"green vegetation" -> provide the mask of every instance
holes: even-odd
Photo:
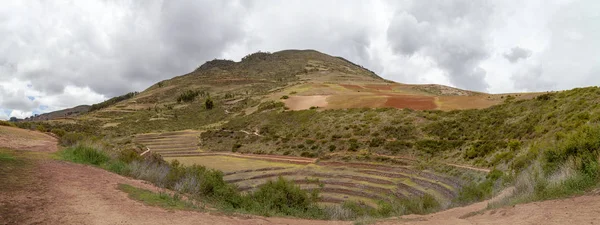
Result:
[[[78,144],[78,145],[65,149],[59,153],[61,158],[70,161],[78,163],[95,165],[97,166],[108,162],[110,158],[107,154],[92,147],[83,145],[84,144]]]
[[[211,98],[208,98],[206,99],[204,104],[206,109],[208,110],[213,109],[214,105],[214,103]]]
[[[106,108],[113,105],[117,103],[131,98],[140,93],[137,92],[131,92],[124,95],[115,97],[114,97],[103,102],[97,104],[93,104],[89,110],[89,112],[96,111],[101,109]]]
[[[148,109],[130,108],[121,112],[109,112],[97,111],[79,119],[74,123],[40,123],[18,122],[17,126],[29,129],[49,130],[61,137],[61,144],[69,146],[82,141],[91,133],[108,141],[106,149],[126,149],[120,152],[92,151],[84,146],[67,148],[64,157],[74,161],[96,165],[121,174],[147,180],[160,186],[205,199],[222,209],[266,215],[289,215],[314,218],[358,218],[364,216],[378,217],[408,213],[427,213],[441,207],[427,196],[405,202],[384,201],[376,208],[357,202],[348,202],[339,207],[321,208],[310,206],[315,200],[310,193],[301,191],[287,181],[273,181],[246,194],[239,193],[236,188],[222,181],[220,172],[200,167],[186,167],[160,160],[158,156],[141,159],[131,138],[136,134],[154,132],[159,133],[189,129],[206,131],[201,134],[198,147],[206,150],[313,157],[323,161],[374,162],[380,164],[401,164],[400,159],[409,157],[418,160],[417,167],[447,174],[453,178],[469,183],[457,185],[453,205],[460,205],[489,198],[505,186],[516,186],[517,194],[504,202],[507,204],[560,197],[584,192],[597,186],[599,180],[600,118],[600,87],[590,87],[540,95],[532,99],[524,100],[518,95],[502,95],[504,103],[483,109],[445,111],[397,109],[329,109],[289,111],[280,100],[264,101],[282,93],[298,94],[284,88],[293,87],[304,96],[304,86],[296,85],[322,73],[377,77],[344,59],[328,57],[313,51],[284,51],[275,53],[258,52],[244,57],[240,63],[227,60],[214,60],[207,62],[192,73],[159,83],[158,87],[169,85],[165,88],[152,88],[142,96],[132,95],[138,104],[147,104]],[[486,178],[470,177],[468,173],[433,164],[438,161],[494,169]],[[111,100],[94,107],[104,108],[123,100]],[[262,188],[266,189],[263,196],[255,196]],[[205,95],[202,101],[195,101],[199,95]],[[282,193],[295,197],[287,200]],[[428,93],[440,94],[436,88]],[[103,127],[109,122],[119,125]],[[266,193],[279,193],[273,197]]]
[[[183,210],[197,210],[200,209],[191,202],[183,200],[180,195],[176,194],[171,195],[167,193],[157,193],[147,190],[134,187],[130,185],[124,184],[119,184],[118,189],[128,194],[129,198],[142,202],[146,205],[152,206],[156,206],[161,207],[166,209]]]
[[[0,126],[4,126],[15,127],[17,126],[12,122],[0,120]]]
[[[6,152],[0,152],[0,162],[4,162],[2,163],[14,161],[17,159],[13,155]]]
[[[197,91],[191,90],[187,90],[179,95],[177,98],[177,102],[179,103],[184,102],[191,102],[195,100],[197,96],[203,96],[201,97],[208,96],[208,93],[204,91],[195,90]]]

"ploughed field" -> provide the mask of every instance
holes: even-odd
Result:
[[[134,140],[138,143],[144,144],[152,151],[162,155],[164,159],[168,161],[177,160],[184,165],[191,165],[195,164],[222,171],[227,182],[234,184],[242,191],[251,191],[267,181],[281,176],[294,182],[306,190],[320,189],[321,203],[326,204],[335,204],[350,200],[363,202],[370,205],[375,206],[379,200],[387,200],[391,198],[408,198],[421,196],[427,193],[433,195],[441,204],[446,206],[455,198],[463,183],[458,179],[430,171],[423,171],[416,168],[413,160],[408,160],[402,165],[394,166],[377,164],[323,161],[319,162],[313,158],[309,158],[275,155],[240,154],[224,152],[203,152],[197,148],[198,131],[179,131],[160,134],[145,134],[137,136]]]

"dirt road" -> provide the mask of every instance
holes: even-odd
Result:
[[[0,164],[0,224],[352,224],[350,222],[302,220],[286,218],[269,218],[254,216],[233,216],[215,213],[188,211],[171,211],[156,207],[147,206],[127,197],[127,194],[117,189],[117,184],[122,183],[155,191],[159,189],[141,181],[120,176],[94,167],[59,161],[51,158],[50,153],[56,150],[56,140],[52,137],[44,134],[13,128],[0,127],[0,148],[10,148],[15,150],[11,152],[25,161],[17,167]],[[400,218],[380,221],[379,224],[600,224],[600,195],[587,195],[561,200],[539,202],[492,210],[468,217],[465,216],[486,208],[487,201],[480,203],[423,216],[408,215]]]
[[[187,211],[171,211],[156,207],[147,206],[139,202],[128,198],[127,194],[117,189],[119,182],[137,187],[157,191],[158,188],[140,181],[120,176],[94,167],[54,160],[49,157],[51,151],[56,151],[56,141],[52,137],[36,132],[30,134],[37,138],[35,143],[22,138],[23,142],[11,141],[9,145],[4,142],[0,142],[0,148],[11,148],[16,150],[14,154],[30,163],[29,167],[19,168],[18,173],[8,174],[0,173],[0,181],[11,180],[20,181],[10,187],[2,188],[0,192],[0,224],[349,224],[347,222],[301,220],[285,218],[267,218],[255,216],[232,216],[215,213]],[[28,134],[29,131],[0,127],[0,135],[6,140],[15,140],[16,135]]]

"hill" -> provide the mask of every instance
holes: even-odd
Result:
[[[225,121],[243,115],[249,115],[267,108],[282,105],[288,110],[303,110],[313,108],[320,110],[359,108],[405,108],[419,110],[445,110],[484,108],[503,103],[508,98],[518,100],[532,98],[542,93],[498,94],[494,95],[463,90],[440,85],[414,85],[397,83],[383,79],[369,70],[341,58],[331,56],[312,50],[287,50],[273,53],[259,52],[248,55],[239,62],[216,59],[205,63],[190,73],[159,82],[140,93],[130,93],[93,106],[91,112],[80,117],[80,122],[91,124],[130,134],[149,132],[201,129],[205,126]],[[214,110],[203,110],[203,104],[209,97],[216,107]],[[141,127],[136,121],[147,121]]]
[[[23,121],[43,121],[52,120],[67,119],[75,117],[88,112],[90,110],[90,106],[88,105],[82,105],[74,107],[51,112],[33,116],[28,118],[23,119]]]
[[[379,217],[409,213],[425,213],[486,199],[507,186],[515,186],[517,193],[505,199],[502,205],[561,197],[590,190],[598,183],[600,171],[598,164],[600,125],[600,88],[594,87],[547,93],[486,94],[437,85],[410,85],[387,81],[368,70],[346,60],[310,50],[289,50],[273,53],[260,52],[248,55],[239,62],[218,59],[207,62],[190,73],[160,82],[139,93],[132,93],[98,104],[97,109],[77,117],[72,121],[47,121],[36,127],[26,123],[17,124],[23,127],[35,127],[39,130],[63,129],[71,132],[64,137],[75,139],[88,135],[99,137],[93,139],[118,152],[151,152],[168,161],[177,160],[172,166],[200,164],[223,172],[222,181],[235,186],[238,192],[255,193],[272,179],[280,176],[293,181],[304,190],[321,190],[321,198],[316,200],[324,206],[341,205],[352,212],[347,219],[365,215]],[[149,181],[162,185],[171,181],[169,188],[180,187],[173,181],[154,177]],[[403,206],[404,210],[381,212],[393,206]],[[139,163],[126,165],[139,170]],[[128,174],[143,179],[142,174]]]

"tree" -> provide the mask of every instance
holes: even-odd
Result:
[[[205,101],[205,108],[209,110],[213,108],[214,106],[214,102],[210,99],[212,98],[207,98]]]
[[[16,122],[19,120],[15,117],[12,117],[8,120],[11,122]]]

